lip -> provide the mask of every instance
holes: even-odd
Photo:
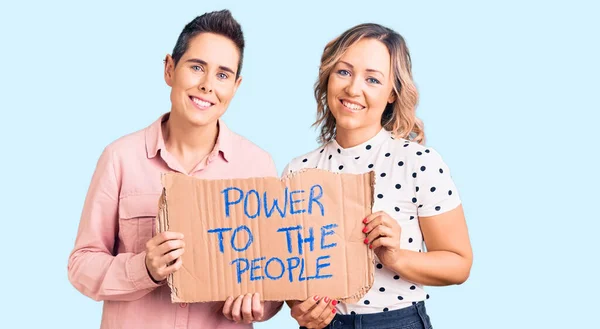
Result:
[[[191,102],[196,108],[201,110],[205,110],[215,105],[215,103],[201,97],[190,95],[189,98]],[[206,102],[210,104],[208,107],[202,107],[197,104],[194,100],[194,98],[195,98],[201,101]]]
[[[339,101],[342,106],[345,110],[350,112],[352,113],[356,113],[361,111],[365,109],[366,107],[362,104],[355,101],[347,100],[349,99],[340,98]],[[357,105],[361,107],[363,108],[357,110],[348,108],[344,105],[344,101],[345,102]]]

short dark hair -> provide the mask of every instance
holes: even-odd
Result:
[[[187,50],[190,39],[201,33],[205,32],[217,34],[225,37],[231,40],[236,46],[239,52],[239,59],[236,78],[240,75],[242,66],[244,49],[245,43],[243,33],[240,25],[232,16],[231,11],[225,10],[209,12],[197,17],[185,26],[179,36],[176,44],[173,50],[172,56],[175,66]]]

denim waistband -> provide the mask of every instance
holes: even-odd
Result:
[[[361,329],[365,327],[372,328],[401,328],[419,323],[426,329],[432,329],[430,320],[427,314],[424,301],[420,301],[408,307],[396,310],[384,312],[365,314],[349,314],[345,315],[337,314],[331,322],[326,328],[331,329],[344,329],[348,328]]]

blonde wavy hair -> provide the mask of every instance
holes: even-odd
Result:
[[[338,61],[348,48],[365,37],[381,41],[388,49],[391,59],[391,71],[393,75],[393,91],[396,95],[394,103],[388,103],[382,115],[381,124],[385,129],[391,132],[395,137],[409,139],[421,144],[425,144],[424,124],[415,114],[418,101],[418,93],[412,78],[412,73],[410,53],[402,36],[389,28],[374,23],[367,23],[355,26],[340,35],[325,46],[321,59],[318,79],[314,87],[314,93],[317,103],[317,119],[312,126],[320,127],[320,134],[318,141],[324,144],[335,138],[336,122],[327,104],[327,88],[330,74]]]

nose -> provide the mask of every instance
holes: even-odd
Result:
[[[349,82],[345,88],[345,92],[350,96],[359,96],[361,91],[360,85],[360,81],[362,81],[356,76],[354,76]]]
[[[198,86],[201,91],[207,93],[212,93],[213,91],[212,84],[212,80],[210,77],[206,76],[205,78],[200,81],[199,86]]]

